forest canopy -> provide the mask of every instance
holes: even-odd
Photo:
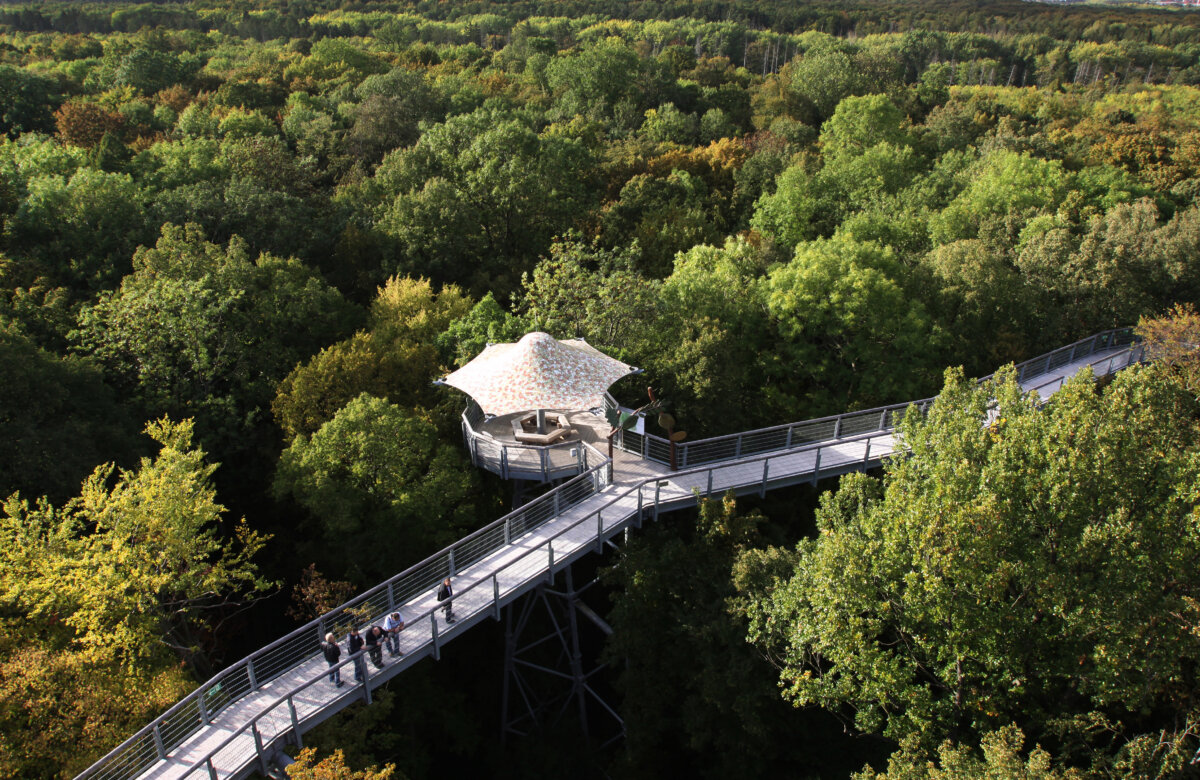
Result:
[[[326,764],[306,755],[303,771],[428,776],[450,752],[484,776],[530,773],[567,755],[587,771],[653,776],[670,760],[700,776],[848,776],[1175,776],[1196,746],[1195,370],[1179,350],[1095,393],[1082,381],[1042,412],[1004,380],[977,390],[969,378],[1100,331],[1175,312],[1145,333],[1193,344],[1200,266],[1200,14],[1134,6],[989,3],[536,0],[390,3],[191,0],[171,3],[53,2],[0,4],[0,532],[0,776],[71,777],[213,671],[288,630],[287,590],[301,620],[496,518],[512,500],[511,486],[472,469],[460,445],[461,398],[430,384],[483,349],[535,329],[575,337],[641,368],[692,439],[942,394],[929,421],[905,423],[915,453],[886,472],[746,506],[712,502],[645,535],[608,559],[614,688],[623,719],[637,728],[622,759],[548,741],[547,750],[496,748],[467,698],[419,677],[401,706],[391,695],[329,727],[344,752]],[[989,391],[999,399],[1002,421],[980,428]],[[660,636],[646,629],[664,611],[680,625]],[[645,392],[617,385],[619,399],[637,407]],[[487,665],[463,661],[455,673],[476,680]]]

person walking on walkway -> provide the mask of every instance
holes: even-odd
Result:
[[[399,635],[400,631],[404,629],[405,624],[399,612],[393,612],[384,619],[383,628],[386,633],[385,636],[386,644],[390,657],[395,657],[403,655],[400,649]]]
[[[373,625],[366,631],[365,642],[366,648],[372,663],[378,669],[383,669],[384,665],[382,659],[382,646],[384,643],[384,633],[382,628],[377,625]]]
[[[340,659],[341,651],[336,642],[336,636],[332,633],[327,633],[324,640],[321,644],[321,648],[325,658],[330,668],[329,676],[330,682],[335,683],[335,687],[341,688],[343,684],[340,675],[340,667],[336,665]]]
[[[349,632],[347,640],[347,650],[349,656],[353,656],[364,647],[364,639],[359,633],[357,629],[352,627]],[[355,678],[357,682],[363,682],[365,675],[365,665],[361,656],[354,660],[354,666]]]
[[[453,623],[457,620],[453,617],[452,602],[453,591],[450,577],[446,577],[438,589],[436,596],[439,602],[445,602],[443,607],[445,618],[447,623]]]

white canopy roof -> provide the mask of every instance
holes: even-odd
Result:
[[[486,413],[496,415],[540,409],[583,410],[603,406],[603,393],[616,381],[638,369],[601,353],[581,339],[558,340],[544,332],[531,332],[515,343],[490,345],[469,363],[446,377],[442,382],[462,390],[472,397]]]

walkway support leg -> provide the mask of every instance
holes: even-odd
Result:
[[[604,731],[614,735],[603,741],[610,742],[624,735],[624,726],[615,709],[600,699],[588,681],[603,665],[587,670],[582,650],[580,615],[594,615],[579,598],[592,582],[577,591],[572,566],[563,566],[566,576],[564,592],[543,585],[519,599],[519,613],[514,612],[514,603],[506,607],[504,676],[502,692],[502,740],[511,735],[525,736],[532,727],[550,725],[573,711],[585,736],[597,725],[589,722],[589,698],[612,717],[616,729]],[[598,617],[589,617],[588,624],[612,631]]]

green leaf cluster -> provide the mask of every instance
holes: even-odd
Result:
[[[1193,676],[1199,583],[1193,563],[1200,552],[1199,467],[1195,398],[1156,365],[1123,373],[1099,393],[1086,376],[1068,383],[1044,409],[1020,391],[1010,371],[979,387],[953,372],[926,419],[910,411],[901,434],[912,455],[891,461],[882,480],[860,475],[844,478],[839,490],[822,498],[817,538],[801,542],[789,577],[764,590],[749,610],[750,639],[778,658],[784,696],[798,704],[814,704],[842,714],[860,730],[918,742],[927,755],[941,739],[983,735],[1015,721],[1062,760],[1105,769],[1123,766],[1151,776],[1168,776],[1182,766],[1198,711]],[[1159,734],[1153,749],[1143,744],[1149,733]]]

